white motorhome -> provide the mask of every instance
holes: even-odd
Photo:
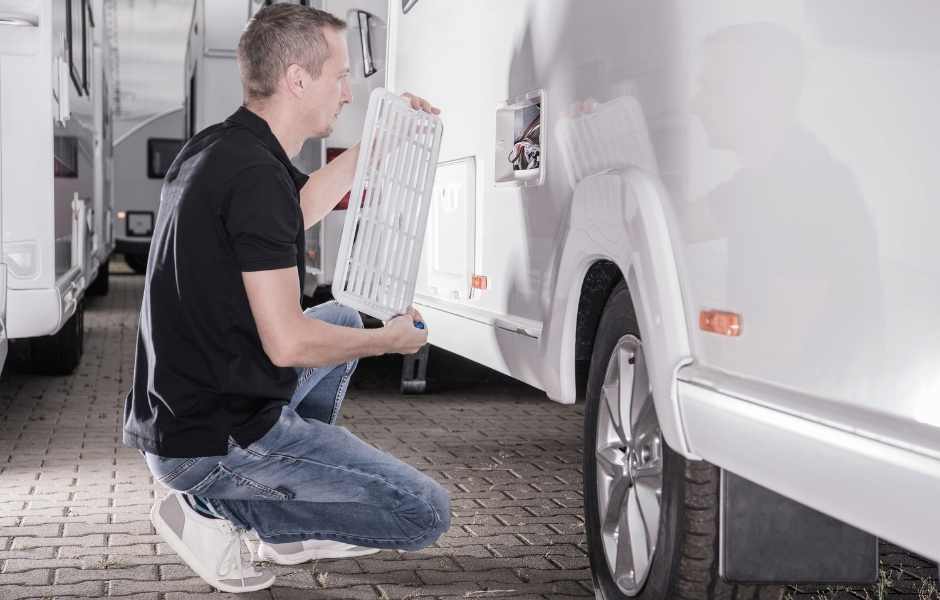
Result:
[[[940,186],[940,120],[937,115],[940,4],[918,1],[898,7],[875,3],[616,0],[537,2],[391,0],[389,11],[389,88],[424,96],[443,109],[444,135],[416,302],[429,325],[430,342],[542,389],[555,401],[570,404],[585,395],[584,498],[589,548],[598,598],[770,598],[778,591],[734,583],[859,581],[876,576],[876,536],[939,560],[937,499],[940,492],[940,271],[940,240],[932,231],[940,216],[932,195]]]
[[[163,180],[183,142],[183,108],[176,108],[154,116],[134,126],[114,142],[115,165],[114,184],[115,195],[114,206],[114,234],[116,251],[123,254],[128,265],[137,273],[145,273],[152,233],[154,228]]]
[[[26,369],[55,373],[69,373],[80,361],[83,341],[83,300],[85,293],[106,293],[108,285],[107,261],[113,248],[111,221],[112,126],[109,106],[110,42],[101,0],[0,1],[0,163],[0,201],[2,205],[2,264],[0,271],[0,307],[5,307],[5,336],[14,342],[12,354]]]
[[[222,121],[238,108],[243,98],[236,58],[237,42],[248,19],[263,6],[273,2],[257,0],[196,0],[189,35],[185,65],[185,138],[208,126]],[[349,83],[354,101],[344,108],[331,135],[321,140],[308,140],[294,162],[302,171],[311,172],[359,141],[370,91],[385,84],[386,0],[294,0],[288,3],[309,5],[329,12],[347,21],[351,72]],[[307,232],[307,260],[304,294],[311,297],[331,284],[345,215],[342,204]]]

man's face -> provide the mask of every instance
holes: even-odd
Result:
[[[336,120],[344,105],[352,100],[349,84],[350,70],[347,43],[343,33],[328,28],[324,33],[330,53],[322,68],[320,78],[309,80],[309,88],[302,98],[303,106],[311,137],[325,137],[331,134]]]

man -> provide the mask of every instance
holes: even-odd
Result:
[[[143,451],[154,478],[175,491],[154,505],[151,516],[155,528],[191,568],[213,586],[227,592],[249,592],[271,586],[274,574],[242,561],[241,535],[250,529],[257,537],[257,557],[282,564],[359,555],[385,548],[418,549],[435,541],[449,527],[449,499],[442,487],[419,471],[368,445],[334,424],[358,357],[417,351],[426,341],[426,332],[416,328],[417,311],[392,319],[380,330],[363,330],[357,313],[332,302],[302,313],[299,303],[304,267],[304,231],[328,213],[350,187],[359,148],[353,148],[307,178],[289,163],[307,138],[327,136],[344,104],[350,101],[348,56],[343,22],[322,11],[295,5],[276,5],[259,10],[241,37],[237,53],[246,103],[228,119],[197,134],[184,146],[167,175],[149,261],[140,318],[134,381],[125,406],[124,442]],[[425,101],[406,94],[414,108],[438,112]]]

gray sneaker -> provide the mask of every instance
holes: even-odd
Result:
[[[194,511],[179,493],[174,492],[155,503],[151,512],[151,520],[156,530],[187,565],[208,583],[223,592],[236,593],[256,591],[270,587],[275,579],[274,574],[267,570],[254,568],[250,560],[242,557],[242,544],[244,540],[244,532],[235,528],[228,520],[207,518]]]

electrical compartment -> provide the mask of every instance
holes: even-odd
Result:
[[[542,123],[544,111],[544,95],[542,90],[535,90],[512,99],[496,107],[495,160],[494,176],[496,184],[539,185],[544,182],[544,140],[541,135]]]

